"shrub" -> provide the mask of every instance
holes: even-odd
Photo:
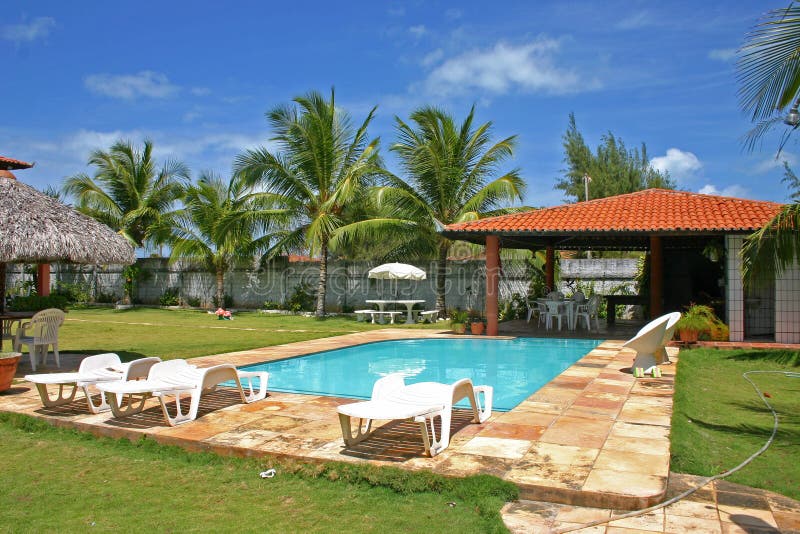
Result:
[[[115,303],[118,299],[117,295],[111,293],[107,293],[99,292],[95,298],[95,302],[100,303]]]
[[[179,292],[178,288],[167,288],[160,297],[159,301],[161,306],[178,306],[180,303]]]
[[[87,284],[77,283],[69,283],[58,281],[50,296],[61,296],[65,298],[69,304],[84,305],[90,301],[91,296],[89,287]]]
[[[285,309],[295,312],[304,311],[313,311],[315,302],[314,296],[311,290],[311,285],[305,282],[302,282],[294,288],[293,292],[286,301]]]
[[[263,309],[272,310],[282,310],[284,305],[278,302],[268,300],[263,303]]]
[[[200,307],[201,305],[201,299],[197,297],[188,297],[186,300],[188,305],[191,307]]]
[[[46,296],[32,295],[30,296],[21,296],[14,298],[10,305],[11,311],[38,311],[50,308],[57,308],[62,310],[66,310],[68,303],[67,298],[61,295],[52,295]]]

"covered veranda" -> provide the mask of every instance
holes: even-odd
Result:
[[[498,335],[498,303],[501,248],[546,250],[546,286],[553,289],[555,283],[554,268],[556,251],[567,250],[600,251],[640,251],[648,253],[649,292],[645,300],[649,316],[654,317],[688,304],[702,293],[705,298],[719,298],[723,319],[731,326],[731,340],[740,340],[744,330],[744,303],[738,247],[731,246],[770,221],[781,208],[782,204],[659,189],[649,189],[639,192],[449,225],[441,232],[448,238],[468,241],[486,246],[486,310],[488,335]]]

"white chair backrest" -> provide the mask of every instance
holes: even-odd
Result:
[[[58,338],[58,329],[63,324],[65,315],[63,311],[55,308],[51,308],[36,313],[31,319],[31,323],[34,333],[34,340],[35,344],[41,344],[57,342]]]
[[[585,294],[581,291],[576,291],[573,295],[573,301],[579,304],[584,302],[586,299]]]
[[[558,291],[552,291],[547,294],[547,298],[551,300],[559,300],[563,299],[563,294]]]
[[[588,299],[588,310],[589,314],[593,317],[597,315],[600,303],[600,295],[594,294]]]
[[[668,319],[665,315],[653,320],[642,328],[635,337],[626,342],[622,347],[630,347],[639,352],[650,353],[654,353],[659,347],[663,346],[663,340],[667,325]]]
[[[93,370],[111,367],[115,367],[116,368],[121,366],[121,361],[118,355],[114,353],[106,353],[102,354],[94,355],[85,358],[81,361],[78,373],[86,373]]]
[[[377,400],[388,395],[395,391],[404,387],[405,385],[404,375],[401,373],[393,373],[377,380],[374,385],[371,400]]]
[[[681,317],[681,312],[673,312],[662,316],[667,318],[667,323],[663,343],[665,345],[672,339],[677,323]]]
[[[559,302],[553,301],[547,301],[547,308],[548,314],[554,315],[558,315],[560,306]]]
[[[157,363],[151,367],[148,376],[148,380],[157,380],[163,377],[174,377],[182,372],[185,372],[194,367],[187,363],[186,360],[180,359],[174,359]]]

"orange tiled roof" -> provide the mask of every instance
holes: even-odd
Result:
[[[778,202],[758,201],[662,189],[650,189],[638,192],[537,210],[448,225],[445,232],[475,232],[481,234],[495,232],[624,232],[628,233],[647,232],[730,232],[752,231],[761,227],[775,216],[782,207]]]
[[[8,170],[15,169],[22,169],[29,168],[33,166],[33,164],[18,160],[1,156],[0,157],[0,169],[4,169]]]

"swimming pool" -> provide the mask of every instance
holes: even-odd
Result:
[[[432,381],[448,383],[467,377],[476,385],[485,384],[494,386],[494,410],[509,411],[566,369],[599,344],[600,340],[519,338],[502,340],[469,338],[461,339],[448,338],[381,341],[281,360],[245,366],[240,369],[266,371],[270,373],[269,390],[366,399],[371,396],[372,386],[377,379],[390,373],[402,372],[408,377],[406,382]]]

